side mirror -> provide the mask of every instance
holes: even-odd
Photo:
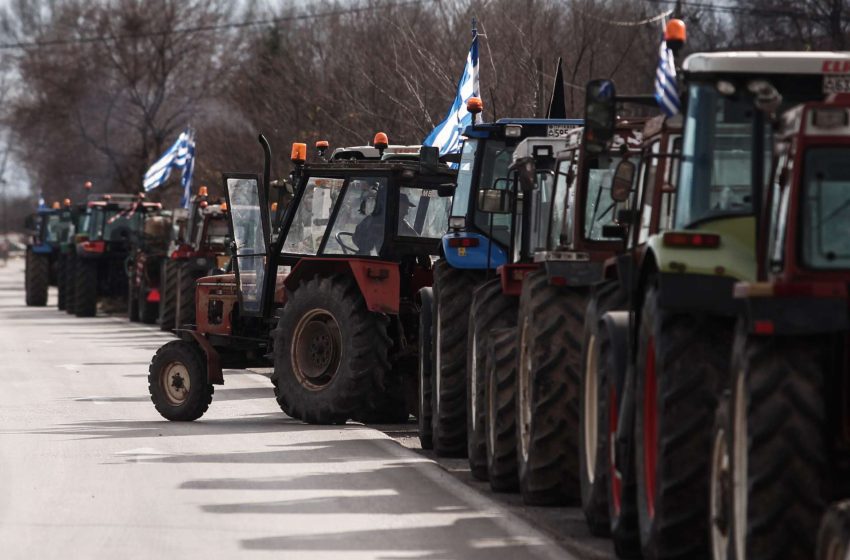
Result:
[[[629,197],[637,167],[634,163],[628,160],[622,160],[617,166],[612,180],[611,195],[612,199],[617,202],[625,202]]]
[[[536,166],[534,160],[529,160],[522,163],[517,170],[518,177],[521,189],[524,191],[531,190],[535,187],[536,181],[535,182]]]
[[[510,191],[503,189],[481,189],[478,194],[478,209],[482,212],[490,214],[507,214],[511,213],[511,208]]]
[[[616,91],[613,81],[605,79],[599,79],[589,81],[586,88],[584,133],[582,139],[585,149],[588,153],[597,154],[604,152],[614,134],[616,115]]]

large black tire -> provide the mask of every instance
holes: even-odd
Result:
[[[150,364],[148,380],[151,399],[157,411],[165,418],[172,421],[192,421],[201,417],[207,410],[213,398],[214,386],[208,382],[205,355],[198,345],[177,339],[166,344],[157,351]]]
[[[820,523],[817,539],[816,560],[846,560],[850,551],[850,501],[843,501],[830,506]]]
[[[392,371],[385,376],[383,389],[376,387],[368,400],[366,408],[352,415],[352,419],[365,424],[404,424],[408,422],[410,417],[410,410],[407,400],[404,368],[400,368],[395,364],[391,364]]]
[[[491,329],[487,342],[485,366],[487,377],[486,383],[487,411],[485,422],[486,446],[488,477],[491,489],[496,492],[516,492],[519,486],[517,457],[516,422],[516,362],[517,328]]]
[[[275,369],[272,377],[278,404],[285,413],[294,418],[313,424],[342,424],[369,405],[377,380],[384,379],[390,368],[388,357],[392,342],[387,333],[387,322],[379,315],[368,310],[356,283],[347,276],[313,277],[301,283],[289,296],[274,334]]]
[[[527,275],[523,283],[518,322],[517,407],[519,478],[523,502],[529,505],[573,505],[580,503],[580,491],[578,457],[579,401],[583,325],[587,298],[586,290],[560,288],[550,285],[545,270],[538,270]]]
[[[47,304],[50,270],[50,261],[49,256],[45,255],[36,254],[27,248],[26,259],[25,284],[26,298],[26,306],[44,306]]]
[[[605,328],[600,333],[599,322],[604,314],[621,306],[618,283],[609,283],[595,289],[586,309],[582,350],[582,370],[580,395],[579,460],[582,509],[591,532],[596,536],[604,537],[610,535],[610,522],[608,508],[609,451],[608,440],[609,415],[606,406],[609,397],[604,392],[608,386],[605,375],[613,372],[612,367],[616,367]]]
[[[68,270],[67,261],[67,255],[61,254],[57,255],[56,264],[57,271],[56,274],[57,296],[57,309],[61,311],[66,309],[67,302],[67,289],[68,279],[67,274]]]
[[[75,279],[76,271],[76,265],[77,259],[74,252],[75,250],[72,246],[71,253],[67,255],[66,266],[66,273],[64,281],[66,286],[65,305],[65,311],[69,314],[74,314],[76,307],[76,283]]]
[[[487,480],[488,473],[485,423],[487,412],[487,402],[486,387],[487,373],[485,365],[487,344],[491,330],[516,326],[517,306],[517,297],[503,294],[500,277],[496,277],[480,285],[474,292],[470,309],[467,346],[467,453],[471,474],[479,480]]]
[[[163,263],[161,275],[161,297],[159,309],[159,321],[160,329],[166,331],[171,331],[175,329],[175,323],[177,307],[177,296],[178,262],[167,259]]]
[[[433,289],[427,286],[419,291],[421,305],[419,319],[419,350],[418,355],[419,363],[418,372],[419,376],[418,391],[419,400],[418,429],[420,444],[422,449],[433,449],[432,431],[431,386],[433,373],[432,360],[433,298]]]
[[[74,310],[75,315],[79,317],[94,317],[97,312],[98,280],[98,261],[91,259],[83,259],[77,258],[75,265],[75,273],[74,277],[75,285]]]
[[[434,310],[432,342],[433,356],[432,361],[434,374],[432,378],[432,439],[434,452],[439,456],[464,457],[467,451],[466,428],[466,386],[467,344],[469,313],[473,291],[479,279],[479,275],[472,271],[452,268],[445,260],[436,262],[434,270]]]
[[[148,294],[150,289],[145,278],[142,278],[139,292],[137,296],[138,310],[138,319],[145,324],[153,324],[156,322],[159,311],[159,303],[148,301]]]
[[[750,560],[800,560],[810,558],[815,548],[818,524],[826,506],[826,498],[829,491],[826,386],[825,374],[827,359],[821,351],[821,340],[814,337],[753,337],[735,347],[743,354],[736,356],[731,408],[733,503],[732,532],[736,556]],[[737,512],[746,511],[745,517],[739,519]]]
[[[139,303],[140,295],[140,290],[135,285],[135,280],[134,275],[128,278],[127,301],[127,314],[129,322],[140,322],[140,307]]]
[[[643,302],[636,364],[635,405],[635,433],[637,497],[641,544],[644,556],[659,559],[693,559],[707,557],[709,550],[709,487],[713,421],[720,391],[726,386],[734,325],[730,320],[706,314],[669,313],[659,309],[657,288],[651,283]]]
[[[203,276],[203,273],[195,268],[189,263],[181,263],[179,267],[177,281],[177,288],[176,311],[175,322],[176,328],[182,328],[186,325],[191,325],[195,324],[196,317],[195,302],[195,289],[197,279]]]

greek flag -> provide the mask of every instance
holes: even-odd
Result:
[[[182,185],[184,189],[183,200],[184,207],[188,202],[188,193],[191,186],[191,180],[194,163],[194,131],[188,128],[180,134],[172,146],[149,168],[144,177],[143,185],[146,192],[153,190],[166,182],[173,168],[183,172]]]
[[[440,155],[459,152],[460,137],[464,129],[472,123],[472,116],[467,110],[467,102],[469,98],[479,96],[478,59],[478,33],[473,30],[473,39],[464,70],[458,85],[456,97],[447,117],[425,138],[423,145],[439,147]]]
[[[674,58],[671,50],[667,46],[666,40],[662,39],[659,50],[659,61],[655,79],[655,89],[654,93],[656,101],[663,112],[668,116],[672,116],[680,112],[680,102],[677,91],[676,74]]]

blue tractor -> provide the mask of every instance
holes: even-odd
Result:
[[[27,306],[46,306],[49,286],[56,285],[57,275],[56,269],[60,243],[65,236],[65,232],[70,226],[70,219],[67,210],[62,209],[57,201],[52,207],[41,207],[27,219],[27,227],[29,235],[26,251],[25,276],[25,300]]]
[[[514,256],[510,254],[513,218],[512,214],[489,214],[478,209],[478,191],[488,189],[507,176],[515,147],[526,137],[559,137],[584,123],[581,119],[501,119],[493,123],[474,124],[466,128],[460,157],[457,184],[452,206],[448,232],[442,238],[441,257],[435,265],[433,287],[421,290],[420,340],[419,427],[420,441],[423,448],[433,448],[439,456],[467,456],[467,341],[470,307],[473,291],[502,265],[513,262]]]

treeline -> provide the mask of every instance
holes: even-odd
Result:
[[[276,174],[286,173],[290,142],[326,139],[336,146],[368,143],[376,130],[386,131],[392,143],[418,143],[442,119],[451,102],[469,46],[473,17],[480,33],[480,77],[486,120],[507,116],[544,116],[557,58],[563,57],[569,115],[581,116],[584,83],[592,77],[613,77],[622,91],[651,92],[662,23],[656,16],[674,8],[674,3],[642,0],[375,0],[320,2],[283,2],[271,8],[264,4],[207,0],[14,0],[2,11],[3,61],[8,76],[2,112],[14,158],[27,172],[33,193],[44,192],[48,199],[81,196],[83,181],[92,180],[96,191],[138,191],[144,171],[187,125],[195,128],[197,144],[195,182],[218,189],[219,175],[224,170],[260,170],[261,154],[255,136],[261,131],[273,142]],[[689,26],[689,49],[723,48],[751,40],[765,40],[763,25],[757,37],[748,37],[743,27],[756,13],[720,13],[707,3],[681,2],[678,8]],[[171,204],[180,197],[176,176],[160,194]],[[832,0],[789,1],[797,11]],[[780,27],[790,33],[799,28],[791,19]],[[814,29],[796,42],[825,35]],[[758,0],[759,9],[768,9],[770,2]]]

